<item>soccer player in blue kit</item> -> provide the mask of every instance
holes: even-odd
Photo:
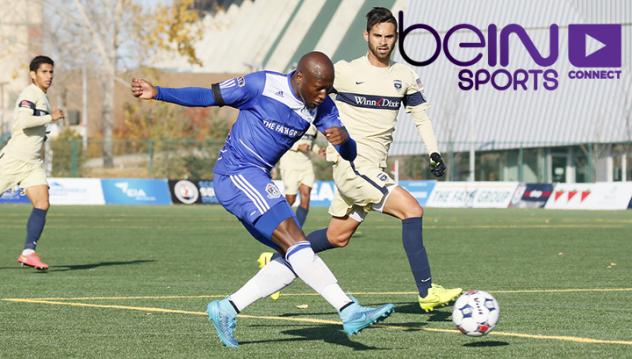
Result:
[[[342,290],[333,274],[322,260],[314,253],[286,199],[271,180],[270,171],[279,159],[303,134],[312,123],[321,131],[342,157],[351,162],[356,156],[356,145],[340,121],[337,109],[328,95],[333,86],[334,70],[331,60],[323,53],[311,52],[301,58],[295,71],[289,74],[261,71],[225,81],[207,88],[171,88],[155,87],[143,79],[133,79],[131,86],[133,95],[142,99],[153,99],[188,106],[217,106],[228,105],[241,110],[220,152],[214,171],[214,185],[216,196],[224,208],[238,218],[251,235],[264,244],[283,254],[271,262],[240,289],[225,299],[208,303],[207,312],[221,342],[227,347],[238,347],[234,335],[237,314],[260,298],[264,298],[288,285],[298,276],[337,310],[343,323],[343,330],[350,335],[388,317],[394,310],[392,303],[373,308],[362,306]]]

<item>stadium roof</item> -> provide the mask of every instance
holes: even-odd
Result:
[[[302,54],[315,50],[323,51],[335,61],[341,59],[353,59],[366,53],[366,47],[362,35],[366,22],[365,15],[375,5],[389,8],[395,13],[407,6],[407,0],[262,0],[254,1],[246,0],[241,3],[233,3],[224,11],[206,15],[201,23],[205,36],[196,46],[198,57],[203,61],[203,66],[192,66],[182,57],[172,54],[160,53],[154,60],[156,67],[183,72],[242,73],[258,69],[265,69],[283,72],[293,67]]]

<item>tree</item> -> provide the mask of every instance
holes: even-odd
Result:
[[[42,0],[44,4],[44,10],[46,17],[46,34],[50,39],[51,52],[55,53],[60,63],[72,68],[86,68],[97,73],[103,90],[101,117],[103,137],[103,165],[107,168],[113,167],[113,152],[112,137],[114,124],[113,113],[115,80],[127,85],[128,81],[117,77],[117,72],[137,67],[146,63],[153,53],[160,51],[175,51],[184,56],[193,64],[201,64],[196,55],[193,43],[201,38],[201,32],[198,26],[198,14],[192,9],[193,0],[175,0],[170,4],[148,9],[142,8],[136,0]]]
[[[84,161],[84,156],[81,144],[81,137],[77,132],[66,126],[51,142],[53,155],[52,160],[52,175],[55,177],[68,177],[80,175],[82,164]]]
[[[216,160],[216,154],[222,146],[230,127],[230,116],[224,114],[217,108],[185,108],[159,102],[153,103],[135,101],[124,105],[124,124],[116,129],[115,133],[117,137],[127,139],[127,150],[134,153],[150,153],[151,175],[173,178],[208,178]]]

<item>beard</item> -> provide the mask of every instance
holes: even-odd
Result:
[[[387,53],[383,53],[379,51],[377,47],[369,44],[369,49],[373,55],[373,56],[382,61],[387,60],[389,60],[394,49],[394,47],[391,47]]]

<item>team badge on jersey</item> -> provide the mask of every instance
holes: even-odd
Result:
[[[281,196],[281,193],[277,186],[272,183],[268,183],[265,188],[265,190],[267,193],[267,197],[271,199],[278,198]]]
[[[395,80],[393,81],[394,87],[396,90],[400,90],[402,88],[402,84],[401,80]]]
[[[19,107],[33,109],[35,109],[35,104],[32,102],[27,100],[24,100],[20,101]]]

